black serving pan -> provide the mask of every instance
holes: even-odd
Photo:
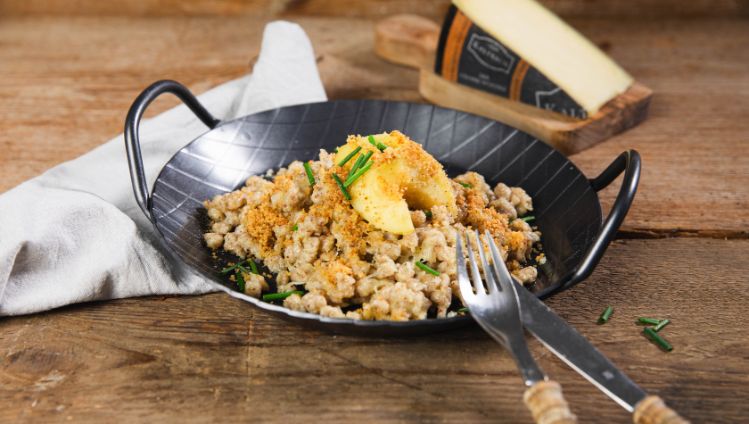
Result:
[[[236,290],[218,274],[216,261],[201,239],[208,218],[201,201],[242,186],[247,177],[284,166],[293,161],[315,159],[321,147],[330,150],[343,143],[349,134],[369,134],[398,129],[423,144],[424,148],[442,163],[450,175],[472,170],[484,175],[491,186],[499,182],[524,188],[533,198],[535,221],[542,233],[542,241],[549,264],[531,289],[541,299],[573,286],[590,275],[621,224],[634,198],[640,176],[640,158],[635,150],[622,153],[597,177],[590,180],[560,152],[527,134],[499,122],[471,114],[426,104],[373,100],[339,100],[279,108],[224,122],[215,119],[183,85],[173,81],[158,81],[147,88],[136,98],[126,118],[125,141],[135,197],[143,212],[152,222],[168,252],[175,255],[193,272],[201,276],[217,289],[275,315],[312,327],[343,333],[370,335],[397,335],[426,333],[458,327],[471,322],[470,316],[402,322],[337,319],[294,311],[250,297]],[[138,135],[138,126],[146,107],[162,93],[172,93],[181,99],[210,130],[189,143],[174,155],[162,170],[150,192],[144,173]],[[623,172],[624,176],[619,193],[607,218],[603,220],[597,193]]]

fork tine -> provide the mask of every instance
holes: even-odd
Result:
[[[470,283],[465,263],[465,259],[463,253],[463,245],[462,236],[458,230],[456,230],[456,263],[458,280],[459,286],[463,300],[467,302],[474,296],[473,290]],[[470,251],[470,246],[467,247]]]
[[[499,285],[502,290],[510,290],[514,291],[514,287],[511,276],[508,271],[497,246],[493,239],[490,235],[488,231],[486,231],[486,236],[489,240],[489,246],[493,261],[494,270],[499,281]]]
[[[466,233],[467,248],[469,259],[469,263],[471,267],[471,275],[474,287],[477,295],[485,295],[486,293],[483,282],[481,279],[476,259],[474,255],[473,250],[470,245],[470,235]],[[480,240],[477,239],[477,246],[480,252]]]
[[[484,272],[484,278],[486,281],[486,286],[490,294],[497,291],[498,287],[493,274],[489,266],[483,246],[481,242],[480,233],[475,229],[475,233],[477,241],[477,248]]]

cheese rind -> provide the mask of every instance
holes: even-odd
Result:
[[[453,0],[454,4],[477,25],[516,52],[566,92],[590,114],[597,112],[605,103],[627,90],[633,82],[633,78],[588,40],[534,0]]]

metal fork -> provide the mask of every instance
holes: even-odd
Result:
[[[536,363],[528,349],[520,316],[520,307],[516,290],[516,284],[509,273],[494,241],[489,232],[485,232],[485,239],[489,247],[489,252],[485,252],[479,232],[474,230],[476,244],[486,283],[482,280],[477,262],[470,244],[470,233],[466,233],[468,256],[473,284],[471,285],[466,267],[463,251],[463,241],[460,232],[456,231],[457,276],[462,297],[471,315],[487,333],[507,349],[515,361],[527,388],[523,397],[525,403],[537,423],[552,424],[565,424],[576,423],[577,419],[562,396],[561,387],[557,382],[548,380],[545,374]],[[487,259],[487,256],[491,258],[491,265]]]

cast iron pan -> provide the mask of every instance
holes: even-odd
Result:
[[[369,335],[398,335],[434,332],[461,326],[473,321],[467,316],[402,322],[337,319],[294,311],[250,297],[238,291],[218,274],[219,266],[201,239],[208,219],[201,201],[240,188],[248,177],[284,166],[295,160],[315,159],[321,147],[330,151],[344,142],[349,134],[369,134],[398,129],[423,144],[424,148],[442,163],[451,176],[470,170],[483,174],[491,186],[499,182],[524,188],[533,198],[535,222],[542,232],[542,241],[549,264],[531,289],[541,299],[571,287],[590,275],[622,222],[634,198],[640,174],[640,158],[635,150],[622,153],[598,177],[589,180],[563,155],[548,145],[507,125],[471,114],[425,104],[372,100],[340,100],[279,108],[224,122],[215,119],[183,85],[173,81],[158,81],[143,91],[134,102],[126,118],[125,141],[135,197],[143,212],[155,226],[168,252],[176,255],[192,271],[203,277],[216,288],[266,311],[301,324],[341,333]],[[188,144],[175,154],[163,168],[150,191],[144,174],[137,127],[146,108],[158,95],[169,92],[180,98],[210,130]],[[608,217],[603,221],[597,193],[623,172],[624,176],[620,190]]]

